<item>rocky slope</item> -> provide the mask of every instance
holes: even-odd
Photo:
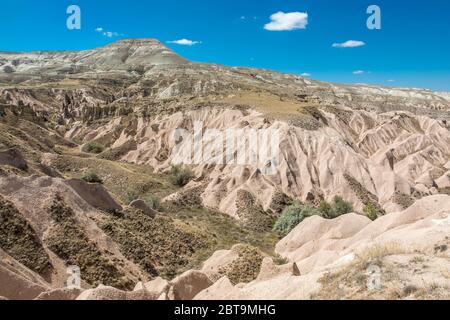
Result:
[[[135,39],[116,42],[103,48],[78,52],[0,53],[0,143],[1,283],[9,283],[0,295],[15,299],[45,298],[78,296],[78,291],[52,291],[65,285],[67,265],[79,265],[82,271],[84,289],[101,284],[117,288],[84,293],[83,297],[130,298],[192,298],[215,281],[214,286],[199,294],[199,298],[270,298],[266,287],[281,288],[274,298],[321,298],[320,288],[331,288],[324,272],[332,267],[329,277],[342,277],[334,263],[368,250],[364,244],[390,246],[391,241],[421,242],[420,256],[434,266],[448,264],[448,256],[435,255],[430,248],[440,246],[449,230],[445,217],[450,189],[450,95],[426,90],[331,84],[265,70],[238,68],[189,62],[154,39]],[[192,182],[180,188],[169,181],[174,151],[190,147],[191,141],[172,139],[177,128],[192,135],[200,121],[202,134],[209,128],[223,132],[232,128],[243,135],[234,136],[237,155],[249,147],[252,129],[279,133],[279,156],[276,162],[246,158],[245,164],[212,164],[207,156],[189,165],[195,176]],[[316,205],[337,195],[353,203],[356,213],[333,220],[310,218],[276,246],[276,252],[292,264],[279,268],[269,260],[276,237],[269,228],[285,206],[294,199]],[[257,247],[216,252],[200,271],[179,276],[219,249],[228,249],[241,241]],[[373,223],[361,213],[368,204],[374,204],[382,218]],[[164,208],[147,208],[137,199],[162,198]],[[395,265],[414,254],[401,252],[382,256]],[[198,292],[178,293],[186,281],[199,282]],[[103,183],[88,183],[78,179],[93,171]],[[167,279],[166,284],[153,280],[149,295],[143,285],[159,276]],[[204,139],[204,150],[215,148],[213,142]],[[139,282],[137,295],[118,290],[130,290]],[[266,174],[268,166],[277,168],[273,174]],[[345,289],[344,298],[359,297],[351,294]],[[356,262],[346,267],[361,268]],[[95,147],[98,153],[86,152]]]
[[[269,257],[263,262],[258,278],[250,283],[233,285],[226,276],[217,281],[214,285],[198,294],[196,299],[378,299],[450,299],[450,264],[448,247],[450,240],[450,197],[445,195],[426,197],[420,200],[407,210],[382,217],[373,222],[366,218],[352,214],[346,215],[331,221],[318,217],[308,218],[277,244],[276,251],[292,263],[278,267]],[[371,278],[380,282],[374,287],[370,287]],[[224,258],[220,261],[215,260],[215,266],[228,261]]]

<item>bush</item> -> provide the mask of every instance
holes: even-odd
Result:
[[[371,202],[369,202],[365,208],[363,210],[367,217],[373,221],[374,221],[378,218],[379,214],[379,213],[375,205]]]
[[[334,215],[332,206],[326,201],[322,201],[319,207],[319,209],[321,213],[322,216],[327,219],[331,219]]]
[[[83,145],[83,139],[79,137],[74,137],[73,139],[72,137],[72,142],[78,145]]]
[[[94,142],[92,141],[87,143],[83,146],[82,151],[85,152],[95,154],[99,154],[104,151],[104,146],[96,142]]]
[[[132,204],[130,203],[136,200],[138,200],[139,197],[138,196],[135,191],[130,190],[128,191],[127,192],[125,197],[126,197],[125,201],[126,199],[126,204]]]
[[[158,211],[163,211],[163,208],[159,199],[156,197],[152,195],[149,195],[146,199],[146,204],[152,209]]]
[[[277,265],[285,265],[289,263],[289,260],[287,258],[280,256],[282,255],[276,254],[272,259],[276,266]]]
[[[98,183],[102,184],[103,183],[102,179],[98,176],[96,172],[92,170],[89,170],[83,175],[81,179],[85,181],[85,182],[92,183]]]
[[[352,204],[344,200],[343,199],[343,198],[339,196],[335,196],[337,197],[334,197],[333,203],[332,205],[334,213],[336,217],[353,212],[353,208]]]
[[[316,215],[320,215],[320,211],[313,207],[309,205],[305,205],[298,203],[294,203],[294,204],[285,208],[275,224],[273,230],[283,236],[287,235],[291,231],[306,218]]]
[[[353,205],[346,201],[341,197],[339,196],[335,196],[331,205],[328,202],[324,201],[320,204],[319,210],[320,210],[322,216],[327,219],[333,219],[345,214],[347,214],[353,212]]]
[[[182,187],[189,183],[194,177],[194,174],[190,169],[186,168],[182,168],[179,166],[172,166],[171,170],[170,171],[170,179],[171,183],[177,186]]]

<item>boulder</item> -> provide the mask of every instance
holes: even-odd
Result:
[[[27,170],[28,166],[26,161],[23,157],[21,153],[15,149],[9,149],[4,151],[0,151],[0,165],[8,165],[17,168],[21,170]]]
[[[169,293],[169,298],[173,300],[192,300],[198,293],[207,288],[211,286],[213,283],[208,277],[207,275],[200,271],[194,270],[190,270],[175,278],[171,283],[172,287]]]
[[[442,176],[435,181],[437,186],[442,189],[446,188],[450,188],[450,171],[448,171]]]
[[[218,281],[208,288],[207,288],[199,293],[194,297],[194,300],[221,300],[228,294],[236,290],[232,283],[231,282],[228,278],[228,277],[225,276],[221,278]]]
[[[158,297],[168,292],[170,287],[170,283],[166,280],[160,277],[157,278],[147,283],[140,282],[135,286],[134,291],[138,291],[145,290],[153,295],[158,296]]]
[[[265,258],[262,263],[260,272],[258,276],[257,280],[267,280],[282,275],[300,276],[301,274],[298,268],[296,263],[290,263],[282,265],[276,265],[271,258]]]
[[[89,204],[95,208],[103,210],[109,212],[113,212],[122,211],[122,207],[115,201],[104,187],[100,184],[94,184],[88,183],[82,180],[76,179],[71,179],[66,181],[67,184],[84,200]]]
[[[153,218],[156,216],[157,212],[148,206],[145,202],[145,201],[138,199],[139,200],[135,200],[130,203],[130,207],[135,208],[133,209],[141,210],[145,214]]]
[[[110,300],[114,301],[133,300],[155,300],[159,297],[145,290],[136,291],[130,292],[122,291],[118,289],[111,287],[101,285],[94,289],[89,289],[83,292],[78,296],[76,300]]]
[[[19,270],[14,270],[4,265],[0,265],[0,295],[12,300],[29,300],[33,299],[43,292],[49,290],[49,288],[35,282],[26,275]]]

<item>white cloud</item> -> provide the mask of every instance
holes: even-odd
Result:
[[[365,71],[361,70],[357,70],[352,73],[355,75],[361,75],[365,73]]]
[[[394,82],[396,81],[392,79],[390,79],[386,81],[390,82]]]
[[[200,41],[196,41],[185,39],[179,39],[181,40],[168,41],[168,43],[177,44],[177,45],[192,46],[197,44],[201,44],[201,42]]]
[[[275,13],[270,16],[271,22],[265,25],[264,28],[265,30],[274,31],[288,31],[302,29],[306,29],[308,22],[308,13],[299,12],[295,12],[285,13],[280,11],[280,12]]]
[[[124,36],[118,33],[119,32],[105,31],[103,27],[98,27],[94,30],[99,33],[100,33],[104,36],[108,37],[109,38],[121,36]]]
[[[332,47],[337,48],[347,48],[360,47],[365,45],[366,43],[362,41],[350,40],[347,41],[342,43],[334,43],[332,46]]]
[[[103,35],[108,37],[110,38],[119,36],[120,35],[116,32],[114,32],[106,31],[108,32],[104,32]]]
[[[302,73],[301,76],[305,77],[309,77],[312,75],[309,73]]]

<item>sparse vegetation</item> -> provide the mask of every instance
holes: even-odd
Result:
[[[347,173],[348,174],[344,174],[344,177],[350,186],[353,191],[361,202],[365,205],[369,205],[371,202],[381,214],[385,213],[381,206],[379,204],[379,200],[377,196],[373,194],[368,190],[358,181],[352,176],[351,175]]]
[[[44,240],[50,250],[52,251],[68,265],[75,265],[80,267],[83,276],[83,280],[94,286],[101,284],[113,286],[122,289],[132,289],[133,283],[124,276],[123,272],[119,271],[113,262],[108,258],[107,254],[101,251],[93,241],[88,238],[85,232],[76,220],[73,210],[64,203],[61,195],[56,195],[49,207],[50,214],[56,223],[49,231],[47,236]]]
[[[280,256],[282,255],[276,254],[272,259],[275,264],[278,265],[285,265],[285,264],[289,263],[289,260],[287,258]]]
[[[274,225],[273,230],[283,236],[287,235],[291,231],[306,218],[316,215],[320,215],[320,211],[312,206],[303,204],[297,202],[292,205],[285,208],[283,212]]]
[[[85,152],[95,154],[99,154],[103,152],[104,150],[104,146],[99,143],[92,141],[87,143],[83,146],[82,151]]]
[[[118,148],[108,149],[102,152],[99,156],[100,158],[108,160],[115,161],[119,160],[120,158],[128,153],[132,150],[135,150],[137,147],[137,143],[133,140],[128,142],[127,142],[122,145]]]
[[[132,190],[128,190],[126,194],[126,204],[128,205],[132,203],[134,201],[139,199],[139,197],[136,192]]]
[[[24,169],[0,155],[0,191],[9,202],[0,197],[0,248],[15,259],[42,275],[53,267],[57,270],[46,279],[53,288],[61,285],[66,263],[81,266],[83,280],[93,286],[100,283],[131,290],[134,283],[159,275],[168,280],[189,269],[196,269],[217,250],[229,249],[237,243],[245,243],[232,256],[235,260],[219,270],[235,284],[256,279],[264,255],[272,256],[275,264],[285,265],[289,260],[273,253],[276,243],[306,218],[317,215],[304,224],[311,230],[302,243],[281,243],[276,250],[294,262],[295,256],[306,259],[300,265],[304,277],[294,279],[294,264],[279,267],[267,264],[267,276],[284,275],[258,286],[230,293],[261,297],[296,298],[318,288],[315,275],[330,272],[324,278],[321,298],[433,298],[449,292],[450,267],[448,260],[450,243],[437,213],[448,201],[442,195],[418,204],[422,221],[395,214],[381,229],[377,223],[367,225],[367,218],[347,216],[348,223],[330,220],[353,211],[349,198],[372,220],[384,214],[381,202],[389,208],[406,207],[444,186],[448,151],[441,138],[413,149],[410,145],[427,138],[427,126],[440,127],[440,138],[449,126],[447,95],[419,90],[378,90],[373,87],[332,85],[264,70],[186,64],[152,41],[128,40],[93,52],[96,59],[85,59],[83,54],[41,54],[48,63],[43,66],[28,60],[23,68],[16,68],[22,62],[8,57],[0,62],[0,69],[15,75],[5,75],[0,96],[0,150],[18,149],[29,166]],[[254,130],[281,127],[281,163],[279,176],[265,176],[260,166],[274,166],[273,161],[236,169],[228,165],[209,165],[175,166],[162,173],[174,146],[169,136],[174,126],[191,132],[200,116],[206,128]],[[368,292],[368,265],[382,270],[382,292]],[[149,217],[138,209],[142,201],[129,208],[125,205],[142,198],[151,208],[166,214]],[[406,160],[416,153],[422,156],[411,179]],[[1,265],[29,278],[35,276],[12,264],[7,257]],[[106,57],[124,62],[119,69],[96,63]],[[330,190],[344,190],[349,199],[338,197],[321,202]],[[383,178],[383,166],[371,166],[371,158],[395,171]],[[162,58],[172,62],[160,68],[152,68],[152,61]],[[406,248],[384,244],[390,239],[399,239]],[[60,190],[46,210],[41,204]],[[293,202],[292,197],[303,197],[309,205]],[[383,139],[383,150],[377,151],[377,139]],[[180,146],[188,142],[184,136],[175,143]],[[89,183],[101,183],[105,186],[83,184],[80,178]],[[170,196],[172,200],[161,204],[160,200]],[[374,242],[381,246],[366,250]],[[126,209],[117,208],[114,198]],[[213,263],[225,264],[220,257]],[[450,194],[450,188],[437,191]],[[147,71],[146,77],[134,77]],[[391,116],[379,116],[389,110]]]
[[[327,219],[333,219],[345,214],[347,214],[353,212],[353,208],[352,204],[346,201],[341,197],[339,196],[335,196],[332,203],[331,204],[325,201],[322,201],[319,207],[322,216]]]
[[[260,203],[259,203],[251,193],[245,190],[239,190],[237,194],[236,204],[237,206],[237,214],[243,226],[253,231],[261,232],[265,232],[269,230],[273,227],[274,218],[266,212],[264,210]]]
[[[270,229],[263,232],[249,229],[241,225],[233,218],[228,215],[203,208],[197,207],[195,208],[175,208],[169,213],[178,221],[182,221],[190,228],[195,228],[201,230],[206,230],[208,238],[215,240],[209,246],[201,250],[197,250],[193,259],[182,271],[194,268],[198,268],[204,260],[208,259],[216,250],[229,249],[238,243],[245,243],[258,248],[268,255],[273,255],[273,249],[275,245],[279,240],[279,236]]]
[[[36,232],[28,222],[11,202],[7,201],[0,196],[0,247],[15,259],[34,271],[46,277],[52,268],[49,258],[42,245]]]
[[[73,143],[77,144],[78,145],[83,145],[83,139],[80,137],[76,137],[72,138]]]
[[[176,186],[181,187],[185,186],[187,184],[195,177],[193,171],[188,168],[184,168],[180,166],[172,166],[170,172],[170,180],[172,184]]]
[[[150,195],[145,198],[145,200],[146,204],[152,209],[160,212],[164,211],[164,209],[159,198],[153,195]]]
[[[172,221],[171,219],[165,217],[159,216],[153,219],[138,211],[131,213],[125,212],[120,216],[115,216],[105,215],[99,219],[98,224],[120,247],[125,256],[140,266],[146,272],[152,276],[162,276],[170,279],[176,276],[182,268],[186,266],[196,251],[210,246],[209,241],[199,230],[188,231]]]
[[[103,182],[101,178],[100,178],[94,170],[89,170],[80,178],[86,182],[91,183],[98,183],[102,184]]]
[[[333,213],[335,217],[339,217],[338,216],[350,213],[353,211],[353,207],[349,202],[345,201],[342,197],[338,196],[336,196],[333,201],[332,206]]]
[[[364,212],[368,218],[374,221],[378,218],[379,214],[379,213],[375,205],[371,202],[369,202],[369,204],[364,208]]]
[[[219,269],[219,275],[226,275],[233,284],[246,283],[250,282],[256,279],[260,271],[262,262],[264,257],[260,250],[254,247],[246,245],[241,245],[236,248],[238,254],[238,258],[233,261],[229,264]]]
[[[401,299],[404,295],[403,289],[403,283],[398,277],[402,275],[398,270],[394,272],[394,268],[399,268],[400,266],[394,263],[389,262],[385,259],[390,256],[409,254],[411,252],[396,242],[392,242],[384,245],[378,245],[369,248],[357,254],[353,262],[332,272],[326,273],[319,281],[322,285],[322,289],[315,295],[311,298],[328,300],[339,299],[386,299],[386,297],[393,299]],[[369,290],[368,285],[369,276],[373,273],[368,270],[372,267],[379,268],[381,275],[381,280],[382,290]],[[388,279],[390,281],[382,281]],[[402,287],[399,288],[400,283]]]
[[[332,206],[327,201],[323,200],[320,204],[319,206],[319,210],[320,210],[322,216],[325,218],[331,219],[334,215]]]
[[[294,201],[288,196],[284,193],[278,190],[274,193],[270,207],[270,208],[274,213],[278,215],[281,214],[285,207],[291,205]]]

